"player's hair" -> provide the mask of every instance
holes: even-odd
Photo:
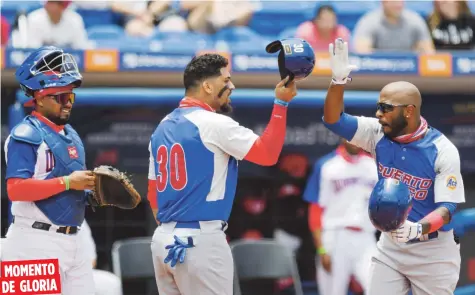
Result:
[[[184,86],[186,90],[196,87],[200,82],[208,78],[217,77],[221,75],[220,69],[228,66],[228,60],[224,57],[218,54],[206,54],[196,57],[196,56],[189,62],[185,69],[184,74]]]

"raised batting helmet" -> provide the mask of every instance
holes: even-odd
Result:
[[[279,51],[278,60],[279,71],[282,80],[289,75],[289,82],[293,80],[298,81],[304,79],[311,74],[315,65],[315,54],[313,49],[307,41],[299,38],[287,38],[280,40],[274,41],[266,46],[266,51],[269,53],[275,53]]]
[[[398,180],[391,178],[383,178],[376,183],[370,196],[368,209],[370,220],[377,229],[383,232],[391,231],[400,227],[405,221],[412,207],[412,198],[409,189],[407,185]]]
[[[35,93],[37,92],[42,95],[46,95],[62,90],[75,88],[80,86],[82,82],[82,77],[78,69],[76,62],[71,54],[65,53],[62,49],[52,46],[44,46],[31,53],[17,70],[15,75],[20,87],[28,97],[32,97],[32,99],[26,102],[24,106],[32,106]]]

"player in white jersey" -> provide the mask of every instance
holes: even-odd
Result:
[[[388,84],[381,90],[376,112],[376,119],[342,113],[344,86],[348,80],[349,74],[355,67],[348,63],[348,45],[340,39],[336,39],[335,44],[330,44],[332,79],[324,105],[324,124],[330,130],[368,151],[376,158],[379,178],[395,178],[408,186],[412,197],[412,208],[408,215],[407,219],[399,229],[383,233],[377,245],[378,249],[372,260],[368,295],[398,295],[407,294],[411,288],[414,295],[447,295],[454,293],[459,277],[461,259],[451,219],[459,203],[465,202],[464,185],[460,169],[460,156],[457,148],[445,135],[431,126],[421,115],[422,98],[420,92],[413,84],[402,81]]]
[[[68,123],[75,97],[72,89],[80,86],[82,79],[72,56],[55,47],[47,46],[33,51],[15,73],[22,89],[31,99],[24,105],[35,107],[33,113],[25,117],[23,121],[13,128],[5,143],[6,175],[8,196],[12,203],[11,210],[13,217],[13,222],[9,228],[2,249],[2,259],[6,261],[46,259],[59,259],[62,291],[62,295],[94,295],[94,289],[91,262],[82,244],[78,232],[83,221],[88,198],[86,191],[94,188],[94,177],[91,171],[86,171],[84,146],[75,130]]]
[[[364,290],[367,289],[370,260],[376,245],[375,230],[369,219],[367,211],[369,197],[374,186],[377,181],[377,169],[374,159],[362,150],[343,139],[341,145],[334,151],[317,160],[307,183],[303,197],[309,204],[309,223],[317,250],[318,255],[317,268],[317,280],[320,295],[347,295],[351,276],[354,275]]]
[[[238,172],[238,160],[245,160],[261,165],[267,166],[276,164],[285,140],[287,106],[296,94],[295,80],[284,86],[289,79],[285,79],[276,85],[274,106],[269,124],[260,137],[251,130],[240,125],[230,117],[223,114],[231,112],[230,95],[234,88],[228,68],[228,60],[217,54],[205,54],[191,60],[184,72],[185,97],[176,109],[162,120],[152,135],[150,145],[149,192],[148,196],[156,219],[160,224],[154,234],[151,246],[159,294],[174,295],[211,295],[233,295],[233,259],[224,233],[231,210],[236,189]]]

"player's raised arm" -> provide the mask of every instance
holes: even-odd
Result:
[[[356,66],[349,64],[348,44],[341,39],[337,39],[334,44],[329,45],[332,75],[332,80],[327,92],[324,104],[324,111],[323,122],[326,127],[333,132],[369,152],[374,153],[374,148],[376,143],[381,137],[380,131],[381,127],[376,118],[357,117],[343,112],[344,108],[344,88],[346,83],[351,79],[349,75],[351,71],[356,69]]]

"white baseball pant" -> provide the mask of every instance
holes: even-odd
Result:
[[[412,295],[453,295],[459,278],[461,261],[460,250],[458,246],[454,240],[453,231],[446,232],[438,231],[438,238],[413,244],[401,244],[392,240],[388,233],[383,233],[377,245],[377,251],[372,259],[368,295],[406,295],[412,287]]]
[[[67,235],[55,232],[56,229],[52,226],[49,231],[32,228],[33,220],[16,216],[15,221],[9,228],[6,237],[2,243],[2,260],[8,261],[23,260],[48,259],[58,259],[60,270],[62,295],[94,295],[94,284],[91,261],[87,255],[83,245],[78,234]]]
[[[160,295],[233,295],[233,278],[234,270],[232,253],[223,230],[221,221],[208,221],[204,222],[200,222],[201,229],[195,229],[175,228],[175,222],[159,225],[154,233],[151,246],[157,286]],[[168,256],[168,251],[165,247],[174,243],[174,234],[186,241],[186,237],[192,236],[194,241],[195,247],[186,249],[186,255],[184,263],[178,263],[172,268],[169,263],[165,265],[164,260]]]

